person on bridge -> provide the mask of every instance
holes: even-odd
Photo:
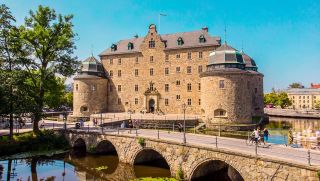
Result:
[[[268,141],[268,136],[270,135],[268,129],[266,128],[264,128],[263,133],[264,138],[263,142],[264,140],[264,146]]]
[[[258,128],[254,130],[254,136],[256,144],[257,144],[259,139],[260,139],[260,129]]]

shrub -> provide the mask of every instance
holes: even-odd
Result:
[[[138,143],[142,146],[145,146],[145,138],[143,138],[139,137],[138,139]]]
[[[94,153],[96,152],[96,147],[91,145],[90,145],[88,149],[88,152],[93,154]]]
[[[320,178],[320,169],[317,173],[318,178]]]
[[[179,180],[184,180],[184,175],[183,171],[181,167],[179,167],[176,173],[176,178]]]

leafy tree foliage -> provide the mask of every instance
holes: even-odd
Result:
[[[19,42],[18,41],[16,47],[20,52],[19,60],[25,71],[27,80],[24,85],[30,89],[24,89],[30,92],[29,96],[33,103],[34,107],[33,111],[34,119],[33,128],[34,132],[39,132],[38,122],[41,120],[43,107],[44,107],[47,100],[49,105],[56,106],[53,100],[59,96],[61,92],[59,92],[55,95],[51,94],[60,88],[54,87],[60,84],[53,81],[51,83],[56,72],[64,76],[69,76],[74,73],[78,64],[75,57],[72,56],[75,48],[74,41],[76,34],[73,32],[72,15],[63,16],[56,14],[55,10],[51,9],[48,7],[39,6],[37,12],[30,11],[30,16],[25,18],[25,24],[19,27],[15,33],[18,38]]]
[[[288,97],[287,93],[283,91],[278,92],[272,91],[273,92],[264,95],[264,104],[271,104],[275,106],[280,106],[282,108],[288,107],[288,106],[292,105],[292,103],[290,99]]]
[[[289,87],[290,88],[304,88],[304,86],[300,83],[295,82],[295,83],[290,84]]]

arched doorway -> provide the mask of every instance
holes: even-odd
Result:
[[[222,161],[218,160],[209,160],[197,166],[197,167],[193,172],[191,176],[191,181],[209,181],[214,180],[233,181],[241,181],[245,180],[243,178],[237,170],[230,165]]]
[[[155,100],[154,99],[150,99],[149,102],[149,112],[152,113],[155,111]]]

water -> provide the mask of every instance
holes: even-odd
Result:
[[[6,160],[0,161],[0,165],[2,165],[3,169],[0,180],[8,180],[6,175],[10,174],[10,180],[15,180],[19,179],[26,180],[57,180],[61,181],[94,180],[98,181],[103,180],[110,180],[125,181],[136,178],[143,177],[171,177],[169,169],[167,169],[141,165],[133,166],[126,164],[120,163],[117,156],[95,155],[80,155],[66,154],[50,157],[34,157],[26,159]],[[102,168],[101,166],[108,168],[104,170],[98,170],[99,167]],[[11,168],[11,173],[7,171]]]

